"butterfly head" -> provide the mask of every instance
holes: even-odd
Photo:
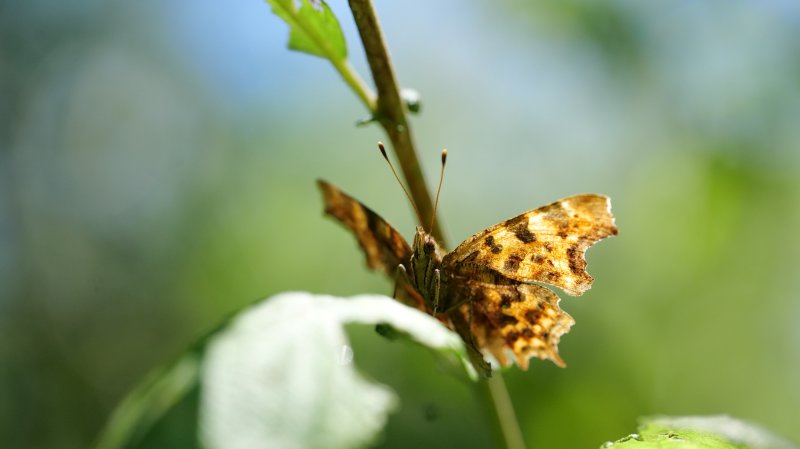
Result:
[[[416,226],[412,250],[417,260],[425,259],[426,260],[433,260],[437,262],[440,262],[445,253],[441,247],[431,234],[427,233],[421,226]]]

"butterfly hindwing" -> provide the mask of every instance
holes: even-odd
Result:
[[[512,280],[523,282],[537,281],[560,287],[570,295],[579,295],[591,287],[592,278],[586,271],[585,251],[596,242],[617,233],[608,198],[602,195],[585,194],[569,197],[530,211],[486,229],[472,236],[444,257],[442,264],[444,270],[450,270],[457,275],[467,275],[479,268],[489,268]]]
[[[543,359],[549,359],[559,366],[566,366],[558,353],[558,345],[561,335],[567,332],[574,323],[574,319],[558,306],[559,297],[548,288],[533,284],[500,285],[468,280],[458,280],[447,287],[450,294],[470,298],[470,301],[463,303],[450,314],[469,322],[475,345],[489,352],[504,366],[509,365],[508,352],[512,353],[517,364],[523,369],[527,369],[529,358],[533,356]]]

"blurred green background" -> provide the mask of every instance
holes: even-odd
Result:
[[[424,111],[412,122],[430,184],[436,178],[441,148],[451,151],[439,210],[451,247],[480,229],[557,198],[585,191],[610,194],[621,235],[595,246],[587,255],[595,287],[581,298],[565,298],[561,305],[578,321],[559,347],[568,369],[536,361],[527,372],[510,369],[505,376],[528,444],[534,448],[593,448],[634,431],[639,415],[726,413],[756,422],[800,442],[800,267],[796,259],[800,246],[800,4],[787,0],[672,1],[662,2],[559,0],[490,2],[414,0],[376,3],[401,82],[421,92]],[[383,137],[378,127],[355,128],[366,113],[326,61],[286,50],[287,27],[261,2],[0,0],[0,448],[81,448],[90,443],[116,402],[153,367],[169,361],[243,305],[283,290],[305,290],[341,295],[369,292],[390,293],[390,282],[366,270],[353,238],[323,215],[314,179],[322,176],[364,201],[409,236],[414,215],[374,146]],[[488,447],[491,433],[469,388],[447,377],[424,350],[390,343],[363,328],[355,333],[355,359],[368,374],[398,390],[404,405],[388,426],[383,447]],[[354,66],[369,78],[346,2],[330,2],[345,29]],[[193,430],[162,425],[147,447],[192,447]]]

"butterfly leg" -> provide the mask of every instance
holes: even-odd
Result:
[[[439,298],[441,279],[440,269],[434,269],[434,287],[433,310],[433,316],[435,317],[437,313],[439,304]]]
[[[410,283],[410,279],[407,270],[403,264],[399,264],[397,267],[395,277],[394,287],[393,291],[392,298],[397,299],[397,295],[398,287],[402,278],[406,283]]]

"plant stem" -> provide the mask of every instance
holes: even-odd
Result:
[[[349,0],[349,4],[362,41],[377,91],[377,103],[373,113],[388,135],[400,164],[402,172],[419,212],[422,225],[432,222],[434,212],[430,194],[427,188],[418,160],[410,127],[405,114],[405,106],[400,96],[399,89],[380,25],[371,0]],[[507,389],[500,373],[496,371],[489,380],[478,380],[476,387],[488,413],[501,447],[509,449],[524,449],[525,445]],[[430,233],[446,248],[446,245],[438,219]]]
[[[377,90],[377,108],[372,112],[387,134],[400,164],[401,170],[420,215],[423,226],[432,222],[434,212],[431,197],[417,158],[411,130],[406,117],[405,106],[400,96],[399,88],[381,28],[371,0],[349,0],[349,5],[359,32]],[[431,234],[444,245],[440,221],[435,221]]]
[[[375,95],[351,65],[347,59],[335,62],[332,61],[334,66],[345,81],[355,92],[363,103],[373,115],[376,114],[377,109]]]
[[[492,415],[492,419],[502,441],[503,447],[510,449],[525,449],[525,444],[521,430],[518,423],[511,399],[500,372],[495,372],[492,377],[484,381],[479,381],[476,385],[479,394],[486,404],[486,408]]]
[[[370,112],[376,114],[376,104],[375,95],[352,66],[346,58],[339,57],[334,49],[329,44],[304,18],[295,8],[286,8],[281,10],[284,15],[279,14],[292,26],[296,26],[304,31],[305,35],[307,35],[325,55],[325,58],[329,60],[346,83],[357,95]],[[273,11],[277,11],[277,6],[273,6]]]

